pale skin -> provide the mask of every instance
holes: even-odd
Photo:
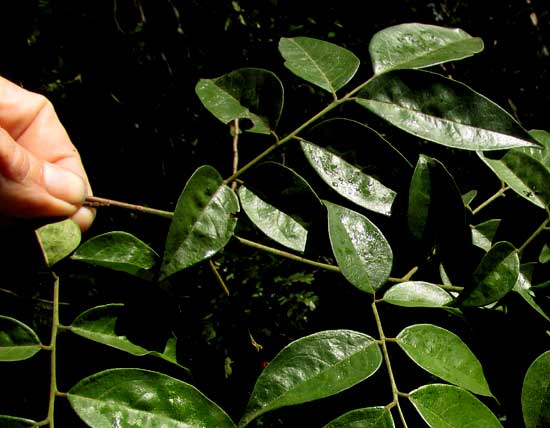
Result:
[[[19,219],[54,218],[72,218],[85,232],[93,222],[95,211],[82,205],[87,196],[91,195],[91,188],[79,154],[60,121],[50,101],[42,95],[26,90],[4,78],[0,77],[0,223],[10,223]]]

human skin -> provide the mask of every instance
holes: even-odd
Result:
[[[83,205],[86,197],[91,195],[91,187],[79,154],[60,121],[51,102],[42,95],[27,90],[0,76],[0,223],[9,223],[20,219],[53,218],[72,218],[84,232],[92,223],[95,215],[95,211]]]

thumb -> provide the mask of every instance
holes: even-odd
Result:
[[[31,153],[13,140],[6,130],[0,128],[0,213],[6,216],[24,218],[47,217],[64,217],[73,215],[84,201],[87,195],[87,185],[84,179],[72,172],[55,164],[38,159]]]

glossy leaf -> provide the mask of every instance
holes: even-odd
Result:
[[[550,426],[550,351],[546,351],[534,360],[528,369],[524,379],[521,397],[522,410],[526,428],[545,428]]]
[[[538,313],[544,318],[548,321],[550,321],[550,318],[544,311],[537,303],[534,298],[534,294],[531,289],[532,287],[530,279],[527,274],[524,273],[520,267],[520,272],[516,283],[512,289],[530,306]]]
[[[328,213],[329,238],[335,258],[345,278],[356,287],[369,293],[373,293],[382,287],[389,277],[392,268],[393,258],[392,249],[382,233],[368,218],[347,208],[325,201]]]
[[[430,373],[448,382],[469,390],[474,393],[486,396],[492,396],[483,372],[481,364],[465,343],[455,334],[443,328],[429,324],[416,324],[408,327],[401,331],[396,338],[399,345],[415,363]]]
[[[58,222],[47,224],[39,228],[35,231],[37,237],[47,266],[50,267],[71,254],[78,246],[81,240],[81,233],[80,228],[77,223],[70,219],[66,219]]]
[[[414,69],[427,67],[447,62],[466,58],[482,51],[484,46],[482,39],[471,36],[462,30],[417,23],[407,23],[386,28],[380,31],[373,36],[369,45],[369,50],[374,70],[376,74],[396,69]]]
[[[518,279],[520,270],[519,257],[517,252],[514,246],[507,242],[498,242],[488,251],[482,259],[479,265],[473,274],[472,284],[472,288],[466,291],[462,303],[465,306],[484,306],[497,301],[503,297],[512,290]]]
[[[135,356],[142,356],[149,355],[161,358],[181,367],[178,363],[174,355],[148,350],[140,346],[133,344],[126,336],[117,334],[116,327],[119,318],[124,305],[113,303],[92,308],[85,311],[78,316],[69,327],[70,331],[80,336],[125,352]]]
[[[4,415],[0,415],[0,428],[28,428],[37,426],[37,422],[29,419],[22,418]]]
[[[469,392],[461,388],[452,385],[436,384],[432,384],[423,386],[409,393],[409,398],[413,405],[428,425],[432,428],[502,428],[501,424],[497,418],[485,404]]]
[[[538,130],[530,130],[529,133],[534,139],[540,143],[541,147],[526,147],[515,149],[526,154],[530,156],[538,161],[548,169],[550,170],[550,133],[546,131],[542,130]]]
[[[492,159],[480,153],[478,153],[483,162],[503,181],[510,186],[511,189],[524,198],[539,207],[544,208],[550,205],[550,188],[548,184],[550,181],[550,171],[536,159],[524,153],[517,150],[510,150],[498,159]]]
[[[157,253],[145,243],[129,233],[117,231],[113,231],[98,235],[85,242],[75,251],[71,257],[72,259],[100,266],[119,271],[123,271],[135,276],[148,278],[152,275],[148,270],[152,269],[158,261],[159,257]]]
[[[492,245],[493,239],[500,224],[501,220],[499,219],[491,219],[476,225],[472,227],[472,244],[486,251],[489,251]]]
[[[536,141],[521,127],[509,113],[494,103],[463,84],[434,73],[418,70],[397,70],[382,74],[370,81],[357,95],[357,102],[361,105],[397,127],[418,137],[446,146],[460,149],[489,151],[517,147],[539,145]]]
[[[216,170],[209,166],[203,166],[196,170],[187,183],[178,200],[174,215],[168,232],[161,269],[161,280],[179,271],[210,257],[224,247],[233,235],[236,222],[234,214],[240,210],[237,196],[227,185],[223,184],[222,178]]]
[[[294,38],[281,38],[279,44],[279,50],[285,61],[285,66],[293,73],[299,77],[322,88],[327,91],[334,93],[345,85],[355,74],[360,64],[360,60],[351,52],[346,49],[329,42],[307,37],[296,37]]]
[[[281,114],[283,102],[283,87],[276,75],[269,71],[255,68],[243,68],[213,79],[200,79],[195,88],[195,91],[202,103],[217,119],[226,124],[236,119],[245,119],[252,122],[252,126],[245,131],[264,134],[270,134],[276,127]]]
[[[393,190],[385,186],[379,181],[372,177],[366,174],[343,159],[327,150],[306,141],[302,141],[301,146],[304,153],[310,164],[321,178],[326,183],[335,191],[347,199],[366,209],[385,215],[391,215],[391,210],[396,194]]]
[[[160,373],[138,369],[113,369],[97,373],[82,380],[68,391],[68,398],[71,406],[81,419],[92,428],[160,427],[165,428],[203,428],[207,427],[226,428],[235,428],[234,424],[224,411],[194,387],[181,381]]]
[[[319,332],[299,339],[286,346],[268,365],[257,380],[239,427],[244,427],[255,418],[264,413],[282,407],[308,402],[330,396],[349,388],[374,374],[381,365],[382,355],[377,342],[371,337],[362,333],[348,330],[334,330]]]
[[[0,361],[20,361],[30,358],[41,350],[41,343],[39,338],[33,330],[25,324],[13,318],[0,315]]]
[[[307,239],[307,230],[299,223],[290,216],[279,210],[263,200],[244,186],[240,186],[238,193],[242,208],[252,222],[264,233],[269,237],[280,244],[294,250],[302,252],[305,250]]]
[[[426,307],[435,308],[442,307],[450,303],[454,299],[451,295],[437,285],[421,281],[410,281],[397,284],[388,289],[383,296],[383,301],[394,305],[406,307]]]
[[[324,428],[394,428],[395,426],[392,416],[389,410],[384,407],[378,406],[353,410],[344,414],[325,425]]]

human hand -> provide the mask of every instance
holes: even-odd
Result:
[[[53,106],[44,96],[28,91],[0,76],[0,221],[5,222],[17,218],[62,217],[71,217],[84,232],[90,227],[95,215],[95,211],[82,205],[86,197],[91,194],[91,188],[78,152],[58,118]]]

